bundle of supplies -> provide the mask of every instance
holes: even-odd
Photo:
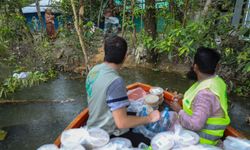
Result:
[[[170,130],[173,126],[173,125],[177,118],[177,113],[173,111],[169,111],[169,108],[167,107],[165,107],[163,111],[161,113],[161,119],[158,121],[154,123],[152,123],[145,125],[139,126],[133,129],[133,132],[137,133],[141,133],[142,134],[146,137],[150,139],[156,135],[158,133]],[[148,107],[148,105],[144,105],[141,111],[136,114],[139,116],[146,116],[151,112],[154,110],[150,109],[152,107]]]
[[[169,131],[158,133],[151,141],[151,145],[153,150],[168,150],[180,148],[186,147],[200,143],[199,142],[199,135],[194,132],[187,130],[183,129],[180,125],[175,125],[175,130],[173,131]]]
[[[250,140],[233,137],[230,136],[226,137],[226,138],[223,143],[223,148],[226,150],[250,150]]]

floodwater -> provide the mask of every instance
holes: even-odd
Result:
[[[84,80],[68,80],[69,74],[63,73],[59,75],[58,79],[29,88],[26,88],[18,91],[9,97],[9,99],[22,100],[32,100],[32,103],[8,104],[0,105],[0,127],[8,132],[7,138],[3,141],[0,142],[0,150],[32,150],[37,148],[41,145],[49,143],[53,143],[55,139],[61,132],[77,115],[82,109],[86,107],[86,95],[84,87]],[[163,88],[169,88],[169,89],[183,92],[193,83],[178,74],[172,73],[155,72],[147,69],[128,69],[124,68],[120,73],[122,77],[124,77],[127,85],[136,82],[141,82],[156,86],[160,86]],[[250,126],[245,123],[245,119],[247,115],[250,115],[250,104],[247,98],[231,96],[230,99],[233,105],[230,114],[232,121],[232,126],[245,133],[250,134]],[[43,103],[39,102],[35,103],[34,100],[58,100],[63,102],[45,102]],[[63,100],[75,100],[73,101],[65,101]]]

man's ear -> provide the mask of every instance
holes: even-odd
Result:
[[[199,71],[199,68],[197,64],[195,64],[193,65],[193,69],[195,72]]]
[[[221,65],[219,63],[218,65],[217,63],[216,68],[215,70],[218,71]]]

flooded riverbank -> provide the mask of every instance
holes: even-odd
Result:
[[[20,150],[35,149],[39,146],[46,143],[52,143],[61,132],[82,109],[86,107],[86,98],[84,86],[85,80],[68,80],[69,74],[64,73],[59,75],[58,79],[30,88],[26,88],[18,91],[9,97],[8,99],[23,100],[64,100],[71,99],[76,100],[71,102],[57,103],[40,103],[8,104],[0,105],[0,128],[9,132],[5,141],[0,142],[0,150]],[[164,88],[168,88],[172,90],[177,90],[183,93],[192,83],[178,74],[172,73],[155,72],[147,69],[123,69],[121,72],[121,76],[125,78],[126,84],[130,84],[136,82],[141,82]],[[244,121],[246,116],[250,114],[250,102],[245,98],[232,96],[230,98],[233,104],[230,114],[232,121],[232,126],[241,131],[250,134],[250,127]]]

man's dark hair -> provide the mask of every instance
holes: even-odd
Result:
[[[119,64],[123,63],[125,57],[127,52],[127,42],[122,38],[118,36],[112,36],[114,37],[109,37],[105,39],[104,48],[105,54],[104,61],[112,63]]]
[[[198,48],[194,58],[194,64],[197,64],[198,68],[199,68],[200,72],[208,74],[214,74],[216,70],[216,67],[221,57],[219,53],[214,49],[202,47]]]

